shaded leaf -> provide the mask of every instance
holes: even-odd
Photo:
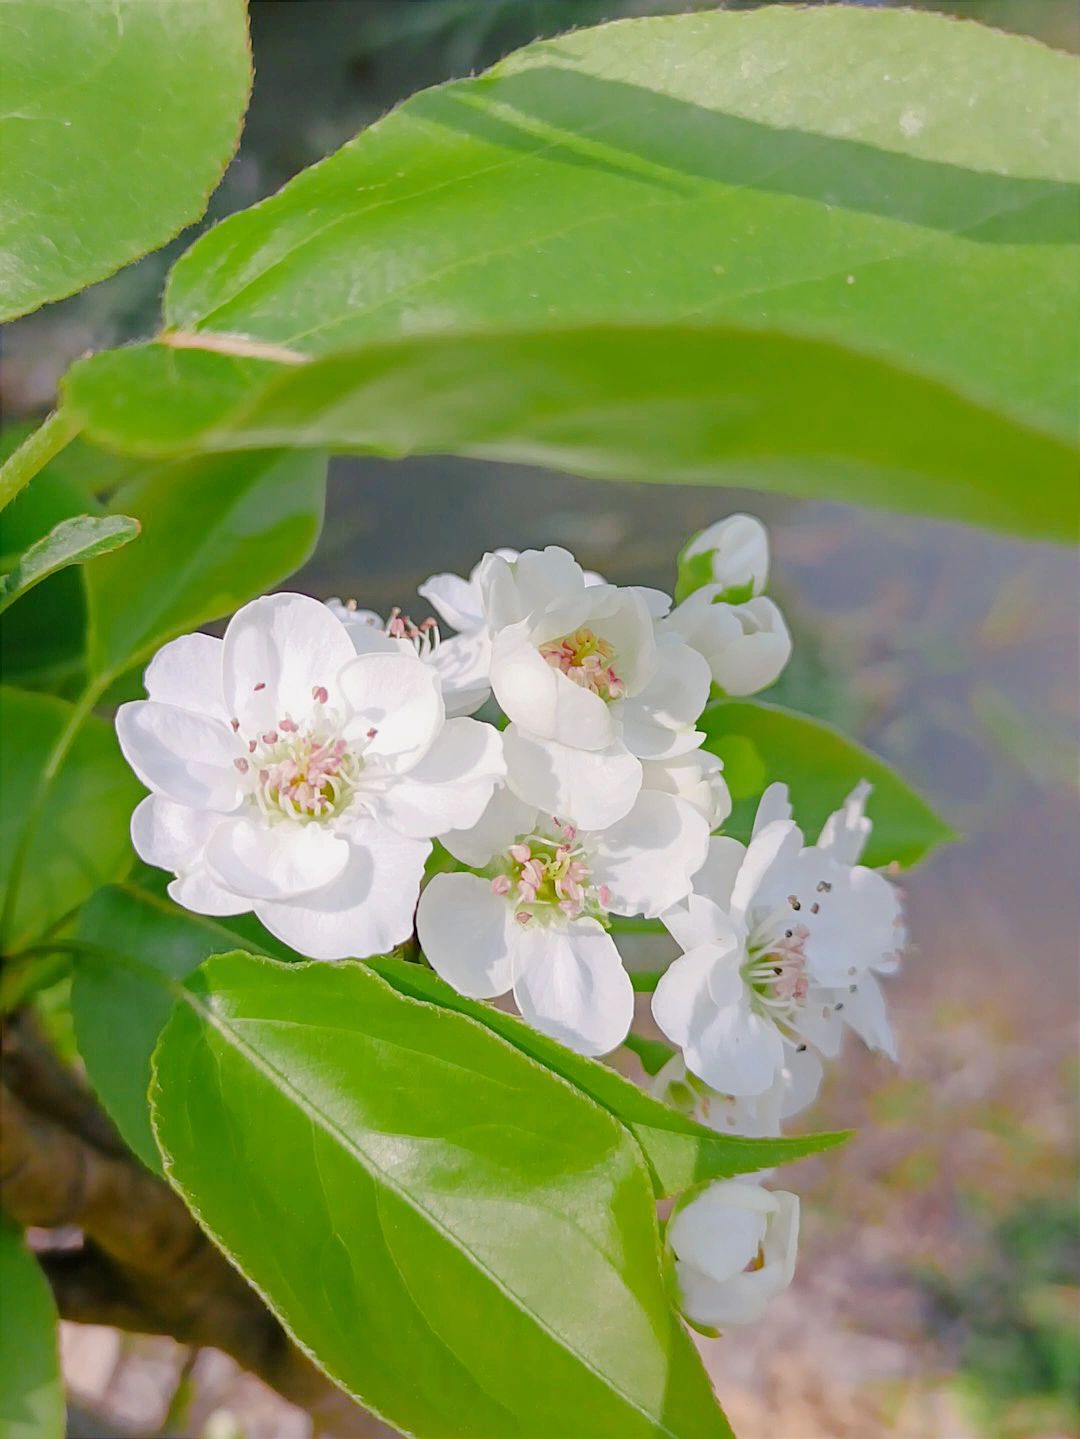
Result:
[[[0,1285],[4,1314],[0,1329],[0,1439],[64,1439],[66,1412],[59,1362],[57,1312],[49,1284],[18,1229],[0,1217]]]
[[[906,868],[918,862],[939,844],[956,840],[956,834],[886,762],[824,722],[760,701],[723,701],[708,708],[698,724],[707,735],[703,746],[724,761],[724,776],[734,800],[733,812],[724,825],[724,833],[748,843],[759,798],[768,785],[779,780],[788,786],[795,819],[812,844],[827,818],[862,779],[874,786],[866,810],[874,826],[862,862],[876,868],[895,862]]]

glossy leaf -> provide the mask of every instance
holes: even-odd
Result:
[[[177,907],[163,895],[133,886],[103,888],[91,898],[79,916],[77,941],[94,949],[78,956],[71,991],[71,1007],[78,1048],[90,1082],[129,1146],[148,1168],[160,1172],[160,1158],[150,1125],[148,1095],[153,1051],[175,1001],[169,981],[182,981],[210,955],[242,941],[252,951],[288,959],[292,953],[250,916],[220,919],[199,915]]]
[[[751,1139],[719,1134],[673,1110],[606,1065],[577,1054],[500,1009],[461,996],[429,969],[391,957],[376,957],[365,962],[402,993],[440,1005],[478,1021],[561,1076],[611,1112],[636,1137],[650,1166],[657,1198],[677,1194],[693,1184],[787,1163],[843,1142],[847,1134],[831,1133],[772,1139]]]
[[[835,7],[767,6],[751,14],[712,13],[627,21],[529,45],[482,76],[418,94],[269,201],[216,227],[177,264],[166,297],[167,324],[185,330],[238,334],[320,356],[373,338],[474,326],[499,329],[576,321],[706,318],[824,336],[939,379],[1020,417],[1075,434],[1076,334],[1060,318],[1076,302],[1080,128],[1074,103],[1080,67],[1074,58],[978,25],[933,16]],[[1002,107],[1002,94],[1023,96],[1023,104]]]
[[[4,58],[4,113],[0,120],[0,140],[4,155],[4,211],[0,231],[0,319],[8,319],[80,289],[161,244],[200,216],[235,149],[251,81],[244,0],[109,0],[5,0],[0,7],[0,53]]]
[[[119,548],[133,540],[139,532],[138,521],[123,515],[100,517],[82,515],[63,520],[46,535],[23,552],[15,567],[0,577],[0,613],[22,595],[52,574],[70,565],[81,564]]]
[[[406,999],[360,963],[283,965],[232,953],[211,959],[193,976],[157,1047],[152,1098],[155,1129],[169,1175],[213,1237],[341,1386],[403,1431],[429,1439],[543,1439],[574,1433],[600,1439],[730,1435],[692,1345],[669,1306],[662,1279],[652,1190],[635,1145],[609,1114],[485,1028],[456,1013]]]
[[[1034,536],[1067,540],[1077,525],[1076,451],[1066,443],[1018,424],[930,381],[825,342],[709,322],[557,328],[538,333],[411,337],[299,365],[156,344],[100,354],[75,365],[64,384],[65,401],[101,443],[153,453],[312,444],[392,456],[442,452],[544,465],[594,477],[746,485],[812,497],[827,497],[976,522]]]
[[[143,790],[120,754],[112,724],[94,716],[86,717],[48,790],[41,812],[34,813],[33,799],[61,735],[77,718],[75,707],[55,697],[5,687],[0,690],[0,792],[5,797],[0,816],[0,893],[3,903],[3,946],[9,954],[38,936],[83,901],[99,886],[122,878],[132,863],[129,835],[130,815]]]
[[[3,1302],[0,1317],[0,1439],[63,1439],[65,1428],[65,1404],[59,1364],[57,1312],[49,1284],[19,1230],[0,1217],[0,1293]]]
[[[111,497],[110,512],[133,515],[143,527],[139,542],[104,566],[86,572],[90,620],[89,662],[93,671],[115,673],[147,657],[166,640],[230,612],[291,574],[312,552],[321,527],[325,494],[326,459],[321,453],[291,454],[274,451],[146,467]]]
[[[812,843],[824,822],[861,779],[873,785],[866,811],[874,826],[862,861],[875,868],[895,862],[906,868],[923,859],[936,845],[956,840],[956,834],[886,762],[821,721],[759,701],[724,701],[709,708],[698,724],[707,734],[704,747],[724,760],[724,774],[735,804],[723,832],[748,843],[758,800],[767,785],[780,780],[788,785],[794,817]]]

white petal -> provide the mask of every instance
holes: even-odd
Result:
[[[558,546],[548,546],[543,551],[527,550],[521,553],[513,564],[514,582],[524,616],[539,611],[554,602],[572,596],[585,588],[584,574],[577,562],[567,550]]]
[[[693,1266],[714,1281],[721,1283],[744,1270],[756,1257],[765,1237],[768,1218],[778,1207],[769,1191],[751,1183],[735,1181],[722,1181],[708,1187],[698,1196],[675,1212],[668,1229],[668,1238],[677,1257]]]
[[[341,707],[336,676],[355,653],[354,646],[345,627],[324,604],[305,595],[284,593],[262,597],[240,608],[229,623],[224,637],[223,676],[225,701],[230,716],[239,718],[242,732],[249,735],[272,727],[285,715],[301,723],[313,710],[315,690],[325,688],[332,707]]]
[[[443,573],[432,576],[418,587],[418,593],[430,603],[442,620],[457,631],[467,632],[477,629],[484,624],[482,601],[479,585],[454,574]]]
[[[793,813],[789,798],[787,786],[781,783],[773,783],[768,786],[761,795],[755,817],[752,834],[753,838],[769,824],[777,820],[787,821],[792,819]]]
[[[496,854],[505,852],[516,839],[533,831],[537,820],[537,810],[519,799],[504,783],[500,783],[495,788],[482,814],[471,828],[451,830],[439,836],[440,841],[450,854],[464,864],[478,868],[487,865]]]
[[[391,783],[378,805],[379,816],[398,832],[418,838],[429,838],[453,829],[468,829],[480,819],[506,769],[502,754],[502,736],[493,726],[466,718],[449,719],[421,760]]]
[[[515,626],[498,634],[492,647],[490,681],[495,698],[510,720],[527,727],[533,734],[588,750],[600,750],[611,744],[616,736],[615,721],[607,704],[596,694],[576,684],[546,662],[522,626]]]
[[[705,819],[710,830],[717,829],[731,813],[732,801],[723,773],[723,765],[719,758],[703,750],[698,749],[661,760],[643,761],[643,788],[674,795],[691,804]]]
[[[315,959],[328,960],[387,953],[410,936],[423,867],[430,850],[430,843],[402,837],[371,820],[354,825],[350,830],[348,863],[334,882],[295,899],[281,902],[258,901],[254,906],[257,917],[274,934],[298,952]]]
[[[432,744],[443,723],[445,711],[437,675],[415,655],[369,653],[355,656],[342,669],[338,677],[340,689],[352,712],[346,734],[367,740],[365,754],[394,759],[403,769],[417,762]]]
[[[630,1028],[634,1006],[632,986],[613,940],[595,920],[581,919],[564,924],[554,923],[546,927],[537,922],[521,927],[515,941],[515,999],[525,1021],[575,1050],[586,1055],[604,1055],[620,1045]]]
[[[223,643],[220,639],[200,633],[193,633],[174,640],[158,651],[145,672],[144,681],[150,700],[171,705],[220,720],[229,719],[224,700],[222,673]]]
[[[897,1057],[896,1043],[887,1015],[884,996],[881,986],[872,974],[864,974],[858,981],[854,994],[850,990],[843,995],[844,1008],[843,1015],[848,1024],[870,1049],[883,1052],[895,1061]]]
[[[453,717],[473,714],[490,696],[491,642],[485,630],[470,634],[459,635],[439,643],[428,661],[440,676],[447,715]]]
[[[747,849],[732,889],[730,908],[734,917],[743,919],[755,901],[772,907],[786,902],[786,894],[792,890],[790,881],[793,867],[802,847],[802,834],[792,821],[774,821],[755,835]]]
[[[116,727],[121,749],[135,773],[148,788],[160,792],[180,804],[226,813],[234,810],[241,800],[241,788],[234,760],[244,754],[243,747],[226,723],[170,705],[147,701],[135,701],[122,705],[116,714]]]
[[[739,1272],[722,1282],[717,1282],[692,1263],[677,1261],[676,1270],[680,1288],[683,1312],[696,1323],[715,1328],[726,1328],[755,1322],[762,1317],[770,1301],[790,1285],[794,1272],[799,1222],[799,1206],[797,1197],[779,1190],[769,1197],[776,1201],[775,1211],[769,1215],[762,1247],[764,1262],[761,1268]]]
[[[786,666],[792,651],[791,637],[782,615],[777,606],[768,597],[759,597],[739,606],[732,607],[740,626],[740,633],[731,644],[707,656],[710,661],[714,681],[727,695],[738,696],[754,694],[774,683]]]
[[[472,998],[492,998],[508,992],[513,980],[510,926],[514,924],[512,906],[492,890],[490,881],[470,874],[443,874],[434,876],[423,891],[417,911],[417,934],[423,953],[437,973],[458,992]]]
[[[642,790],[627,816],[594,837],[594,861],[591,868],[592,882],[610,889],[610,908],[623,915],[657,916],[689,892],[695,872],[705,863],[709,844],[708,824],[702,816],[687,803],[666,794]]]
[[[233,894],[214,881],[204,866],[200,865],[169,883],[167,893],[176,903],[189,910],[203,915],[225,917],[250,912],[253,906],[252,899]]]
[[[841,864],[854,865],[859,861],[872,829],[872,824],[865,814],[865,804],[871,792],[871,785],[864,779],[855,786],[840,809],[832,813],[823,825],[816,848],[828,851],[832,859]]]
[[[652,1014],[659,1028],[672,1042],[681,1048],[688,1042],[696,1013],[704,1006],[713,1007],[709,989],[709,977],[714,967],[725,960],[726,948],[722,944],[708,943],[696,947],[674,961],[660,979],[652,999]]]
[[[511,724],[503,733],[509,785],[520,799],[549,815],[570,819],[582,829],[602,829],[614,823],[629,811],[641,787],[642,771],[640,762],[619,741],[604,750],[588,751],[538,738]]]
[[[767,582],[769,562],[769,549],[767,531],[759,518],[744,514],[735,514],[713,524],[693,538],[684,550],[684,556],[712,553],[712,579],[722,590],[752,588],[752,594],[760,594]]]
[[[793,891],[800,903],[799,920],[809,932],[805,945],[807,968],[813,980],[825,986],[845,986],[870,968],[889,970],[895,968],[906,939],[901,900],[897,890],[878,872],[859,866],[834,865],[829,852],[812,847],[804,849],[784,872],[783,881],[763,891],[774,903]]]
[[[686,752],[697,747],[703,737],[694,727],[708,700],[711,678],[708,664],[701,655],[687,645],[669,641],[657,647],[654,676],[640,694],[621,703],[619,713],[624,741],[633,752],[644,758],[659,758]]]
[[[176,803],[160,795],[150,794],[138,804],[131,817],[131,838],[136,853],[147,863],[175,873],[200,863],[208,836],[222,819],[219,813],[193,809]]]
[[[670,611],[672,606],[671,597],[666,593],[654,588],[636,585],[627,587],[641,599],[650,617],[655,620],[663,619]],[[586,572],[586,585],[605,582],[598,576],[591,577],[591,572]]]
[[[693,876],[693,893],[660,915],[665,926],[682,949],[688,951],[704,944],[720,942],[730,943],[732,925],[728,914],[733,886],[746,852],[745,847],[735,840],[725,836],[715,836],[710,839],[704,863]]]
[[[256,899],[282,899],[316,890],[332,882],[342,873],[349,858],[349,844],[320,823],[268,823],[260,817],[221,820],[210,836],[206,848],[206,863],[211,877],[233,892]]]
[[[785,1120],[791,1118],[812,1104],[817,1097],[823,1078],[824,1070],[820,1057],[810,1049],[797,1050],[789,1048],[786,1053],[781,1082],[782,1086],[782,1096],[780,1117]]]

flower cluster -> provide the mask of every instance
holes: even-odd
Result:
[[[732,808],[720,761],[706,750],[698,723],[712,695],[746,696],[774,682],[790,657],[791,640],[779,609],[765,594],[769,545],[760,521],[737,514],[696,535],[679,558],[678,604],[657,590],[608,583],[561,548],[486,553],[468,577],[434,575],[419,590],[438,616],[415,623],[396,608],[386,619],[353,603],[276,593],[238,610],[221,639],[195,633],[166,644],[146,670],[147,699],[121,706],[116,725],[125,757],[151,792],[132,816],[133,842],[143,860],[172,872],[169,895],[195,912],[226,917],[252,911],[270,931],[306,957],[329,960],[383,953],[416,937],[425,960],[459,993],[483,1000],[510,994],[527,1022],[583,1054],[605,1055],[625,1040],[634,1017],[633,988],[616,944],[620,918],[657,919],[683,951],[661,978],[652,999],[655,1022],[679,1050],[656,1080],[662,1098],[719,1130],[769,1136],[811,1099],[847,1025],[873,1047],[893,1050],[877,976],[894,968],[905,938],[899,900],[888,880],[857,863],[869,830],[861,784],[809,846],[779,784],[764,792],[749,846],[718,833]],[[792,1277],[798,1201],[751,1183],[727,1181],[685,1198],[667,1229],[686,1315],[705,1328],[746,1321]]]

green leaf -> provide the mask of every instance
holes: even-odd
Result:
[[[0,818],[0,890],[3,900],[3,949],[10,954],[47,930],[100,886],[122,878],[132,863],[129,835],[130,816],[143,791],[120,753],[112,724],[94,716],[85,717],[52,782],[40,813],[34,812],[33,797],[50,766],[55,747],[71,726],[81,723],[78,708],[54,697],[6,687],[0,689],[0,792],[5,797]]]
[[[0,122],[0,139],[5,159],[5,206],[0,235],[1,321],[83,288],[161,244],[199,217],[236,148],[251,75],[244,0],[113,0],[107,4],[78,0],[6,0],[0,7],[0,53],[4,58],[4,114]]]
[[[722,322],[663,325],[615,324],[496,334],[414,336],[298,365],[156,344],[103,353],[76,364],[63,382],[65,401],[100,443],[152,453],[304,444],[386,455],[449,453],[543,465],[594,477],[702,484],[724,483],[885,506],[1065,541],[1077,526],[1076,450],[883,360],[855,356],[830,342],[763,332]]]
[[[325,494],[326,459],[320,452],[295,454],[272,452],[144,466],[142,474],[126,483],[111,497],[110,512],[133,515],[143,527],[139,543],[109,563],[86,572],[90,618],[89,662],[93,672],[115,674],[146,657],[168,639],[228,613],[292,573],[311,554],[321,527]]]
[[[826,819],[863,778],[874,786],[866,809],[874,827],[862,861],[875,868],[895,862],[906,869],[921,860],[937,845],[956,840],[956,834],[886,762],[821,721],[759,701],[724,701],[708,708],[698,724],[707,736],[703,746],[723,760],[725,777],[734,801],[733,813],[725,823],[723,832],[748,843],[758,800],[768,785],[779,780],[788,786],[795,819],[812,843]]]
[[[1061,318],[1076,309],[1080,123],[1075,104],[1080,68],[1075,58],[986,28],[931,15],[834,7],[767,6],[750,14],[714,13],[633,20],[530,45],[482,75],[418,94],[272,199],[225,222],[199,241],[176,266],[166,296],[167,325],[214,336],[231,333],[318,356],[401,333],[481,327],[493,330],[588,321],[669,321],[690,316],[826,338],[932,377],[1038,426],[1075,435],[1076,334]]]
[[[15,568],[0,577],[0,613],[24,593],[52,574],[70,565],[81,564],[121,547],[138,535],[139,521],[123,515],[100,517],[80,515],[62,521],[21,555]]]
[[[160,1160],[150,1124],[148,1097],[152,1053],[175,1002],[168,980],[183,980],[210,955],[241,941],[251,950],[287,959],[292,954],[250,915],[221,920],[194,914],[149,891],[127,886],[99,890],[80,912],[77,934],[78,945],[93,947],[79,952],[71,992],[71,1006],[78,1048],[90,1082],[129,1146],[148,1168],[160,1173]]]
[[[272,1305],[290,1331],[345,1390],[406,1433],[438,1439],[541,1439],[573,1434],[605,1439],[730,1435],[689,1338],[669,1306],[662,1281],[653,1194],[636,1147],[610,1115],[504,1041],[461,1015],[409,1000],[359,963],[281,965],[240,953],[211,958],[192,978],[156,1049],[152,1099],[154,1126],[170,1178],[217,1243]]]
[[[49,1285],[18,1229],[0,1218],[0,1287],[6,1316],[0,1328],[0,1439],[62,1439],[65,1432],[65,1402],[59,1367],[57,1311]]]
[[[629,1129],[639,1143],[650,1166],[657,1198],[676,1194],[696,1183],[783,1164],[842,1143],[846,1134],[823,1134],[777,1139],[750,1139],[720,1134],[676,1112],[604,1064],[575,1053],[514,1017],[488,1004],[462,997],[429,969],[388,956],[366,960],[367,965],[400,992],[464,1014],[486,1026],[593,1098]]]
[[[18,602],[0,617],[0,646],[7,679],[38,683],[56,674],[75,673],[83,667],[86,635],[86,601],[82,570],[72,569],[48,577],[28,602]],[[55,461],[36,475],[0,513],[0,568],[15,566],[20,555],[66,519],[97,510],[95,501]],[[12,448],[22,439],[19,426],[0,434],[0,455]]]

